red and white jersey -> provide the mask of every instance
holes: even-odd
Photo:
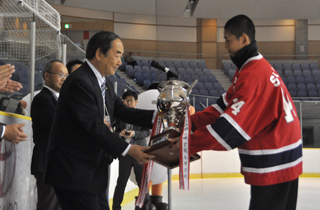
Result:
[[[227,92],[221,96],[217,103],[207,108],[203,112],[198,112],[191,117],[196,129],[190,139],[190,155],[202,150],[230,150],[238,147],[241,163],[241,172],[245,178],[245,182],[252,185],[270,185],[293,180],[297,178],[302,172],[302,145],[300,125],[295,106],[289,93],[281,78],[268,62],[260,54],[247,60],[239,71],[237,70],[233,79],[233,83]]]

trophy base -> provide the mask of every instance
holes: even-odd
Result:
[[[160,134],[154,136],[150,139],[150,143],[148,144],[152,147],[151,148],[145,151],[145,153],[156,156],[152,160],[157,163],[167,168],[172,169],[179,166],[180,152],[180,148],[173,150],[170,148],[176,143],[168,141],[168,138],[172,138],[179,137],[180,133],[174,130],[168,130]],[[190,156],[190,162],[200,159],[200,156],[197,154],[195,154]]]

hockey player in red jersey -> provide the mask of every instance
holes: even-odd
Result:
[[[190,138],[190,154],[205,150],[231,150],[238,147],[241,164],[241,172],[244,176],[245,182],[251,185],[251,197],[249,210],[292,210],[296,209],[298,186],[298,178],[302,171],[302,144],[299,119],[292,99],[280,76],[258,51],[255,39],[255,27],[251,19],[244,15],[239,15],[228,20],[224,27],[225,47],[228,51],[233,62],[237,67],[231,87],[218,99],[217,103],[200,112],[195,113],[191,118],[194,131]]]

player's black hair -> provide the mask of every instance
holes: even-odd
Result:
[[[131,90],[127,90],[122,96],[123,101],[126,97],[131,96],[133,96],[135,100],[138,100],[138,94],[135,92]]]
[[[73,66],[78,64],[82,65],[84,62],[78,59],[74,59],[76,60],[72,60],[67,63],[66,66],[69,74],[71,74],[72,68]]]
[[[101,49],[100,50],[104,55],[106,55],[108,51],[112,48],[112,44],[115,39],[120,39],[120,37],[114,33],[109,31],[102,31],[97,33],[89,40],[86,51],[86,57],[88,60],[92,60],[95,56],[97,49]]]
[[[255,40],[255,27],[253,21],[248,17],[244,15],[238,15],[228,20],[224,27],[224,29],[225,31],[230,33],[236,37],[238,39],[244,34],[245,34],[249,37],[250,41],[251,42]]]

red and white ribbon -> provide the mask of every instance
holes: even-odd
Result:
[[[189,190],[189,180],[190,164],[189,157],[189,143],[191,128],[191,120],[190,116],[189,105],[187,105],[186,110],[185,116],[184,127],[183,132],[180,138],[180,146],[179,173],[179,185],[180,189],[187,190]]]
[[[148,163],[144,164],[142,176],[141,181],[141,185],[140,185],[138,198],[136,201],[135,205],[141,208],[143,207],[145,198],[148,191],[148,186],[150,179],[154,162],[150,160]],[[161,117],[157,115],[153,127],[151,134],[151,137],[160,133],[161,129],[162,122],[162,118]]]

